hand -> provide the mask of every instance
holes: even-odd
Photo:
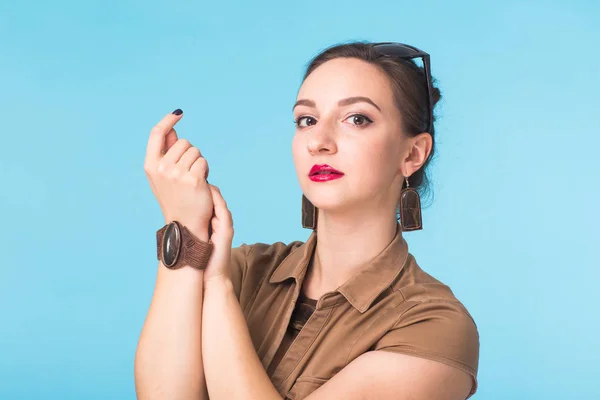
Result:
[[[153,192],[158,201],[165,219],[165,224],[175,220],[185,226],[202,240],[208,240],[208,234],[209,224],[213,214],[213,204],[211,192],[206,180],[208,175],[208,166],[200,151],[184,139],[178,139],[174,126],[181,118],[181,115],[169,114],[162,119],[151,131],[147,147],[144,169],[149,180]]]
[[[230,273],[231,251],[232,241],[234,233],[232,216],[218,188],[213,185],[209,185],[214,206],[214,215],[211,221],[212,231],[211,240],[213,244],[213,250],[210,259],[204,272],[204,282],[207,283],[211,281],[231,279]]]

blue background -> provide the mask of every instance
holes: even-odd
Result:
[[[211,166],[211,183],[219,185],[235,217],[235,244],[303,240],[310,234],[300,226],[300,192],[290,156],[294,128],[291,110],[306,62],[326,46],[350,40],[397,41],[413,44],[432,54],[432,68],[445,98],[438,108],[438,157],[432,169],[435,199],[424,215],[425,230],[405,235],[422,268],[451,286],[473,314],[481,332],[480,388],[474,399],[600,399],[598,358],[599,296],[599,131],[597,125],[600,85],[600,4],[594,1],[317,1],[289,2],[106,1],[2,2],[0,6],[0,166],[2,225],[0,242],[0,399],[134,399],[133,362],[137,341],[152,294],[156,271],[155,234],[163,220],[142,168],[149,129],[165,114],[179,107],[186,113],[177,130],[203,151]]]

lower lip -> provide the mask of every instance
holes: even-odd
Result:
[[[317,174],[315,175],[309,176],[309,179],[314,182],[321,182],[333,180],[338,179],[344,176],[343,174]]]

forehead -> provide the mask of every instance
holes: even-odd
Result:
[[[358,59],[350,58],[338,58],[327,62],[315,69],[305,80],[298,93],[298,99],[310,99],[315,101],[319,107],[331,102],[336,102],[342,98],[357,96],[365,96],[370,98],[382,107],[393,101],[392,89],[388,78],[377,66]]]

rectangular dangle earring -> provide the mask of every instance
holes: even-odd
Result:
[[[314,230],[316,228],[317,220],[317,215],[318,209],[302,194],[302,224],[303,228],[312,229]]]
[[[409,187],[408,177],[405,178],[406,187],[402,189],[400,199],[400,219],[402,231],[410,231],[422,229],[422,224],[421,205],[419,193],[416,189]]]

